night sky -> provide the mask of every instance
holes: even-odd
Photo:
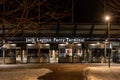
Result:
[[[104,20],[103,20],[105,15],[107,15],[111,16],[111,22],[114,23],[120,23],[120,0],[74,0],[75,5],[74,8],[74,17],[75,15],[74,19],[76,19],[73,21],[80,23],[78,22],[83,23],[100,23],[102,22],[103,24]]]
[[[73,17],[74,15],[73,19],[74,23],[96,23],[101,21],[101,16],[102,16],[104,12],[103,10],[104,6],[102,4],[104,3],[101,3],[101,0],[73,0]],[[62,22],[66,22],[71,23],[72,21],[72,0],[43,0],[43,4],[47,4],[46,3],[48,4],[46,5],[41,5],[41,12],[43,11],[42,15],[43,13],[43,17],[46,11],[47,12],[49,10],[49,13],[53,13],[54,10],[55,13],[53,14],[57,14],[59,15],[55,15],[50,21],[55,21],[52,19],[57,19]],[[55,16],[57,16],[60,15],[60,17],[59,18]],[[40,19],[43,20],[44,20],[44,18]],[[45,6],[49,6],[47,7]],[[49,9],[47,8],[49,7]],[[63,16],[65,17],[62,17]]]
[[[98,23],[103,22],[103,16],[104,16],[106,12],[110,12],[114,18],[111,19],[118,22],[120,22],[120,4],[120,0],[73,0],[73,10],[72,7],[72,0],[37,0],[31,1],[33,0],[26,0],[24,3],[24,0],[12,0],[11,2],[5,1],[5,3],[1,3],[0,6],[0,17],[2,17],[6,19],[8,21],[13,22],[18,20],[19,23],[19,19],[24,18],[30,19],[30,21],[35,22],[39,22],[43,23],[50,22],[56,22],[56,21],[68,23],[73,23],[71,22],[78,23]],[[73,12],[73,18],[72,15],[72,10]]]
[[[75,18],[75,22],[83,22],[88,23],[97,22],[101,21],[99,20],[100,18],[100,14],[104,14],[103,13],[99,6],[99,1],[97,0],[76,0],[74,9],[75,11],[74,12],[75,16],[74,14]]]
[[[73,3],[74,7],[73,5],[74,9],[74,23],[97,23],[102,21],[102,18],[100,17],[102,17],[104,13],[104,8],[103,10],[104,7],[100,1],[101,0],[74,0],[72,1],[74,1],[74,5]],[[66,5],[70,4],[69,6],[71,7],[72,2],[71,4],[71,2],[72,0],[71,0],[67,0],[67,4],[65,2],[63,3],[66,4]],[[69,18],[65,19],[66,21],[71,22],[71,18],[69,15]],[[61,0],[63,1],[65,0]]]

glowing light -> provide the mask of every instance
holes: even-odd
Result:
[[[12,46],[16,46],[16,44],[9,44]]]
[[[75,45],[81,46],[81,44],[77,44]]]
[[[105,16],[105,20],[107,21],[110,21],[110,16]]]
[[[97,42],[97,45],[101,44],[99,43],[101,42]]]
[[[58,44],[61,46],[65,46],[67,44]]]
[[[27,44],[27,46],[33,46],[35,44]]]
[[[51,44],[44,44],[44,46],[49,46]]]

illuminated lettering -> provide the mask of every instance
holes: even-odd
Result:
[[[61,38],[53,38],[53,42],[65,42],[65,39]]]

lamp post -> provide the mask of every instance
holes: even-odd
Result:
[[[7,48],[7,47],[4,40],[3,41],[3,47],[2,45],[1,49],[3,53],[3,64],[5,64],[5,52]]]
[[[72,25],[74,22],[74,0],[72,0]]]
[[[107,22],[107,39],[109,46],[110,49],[110,25],[111,27],[110,20],[110,16],[106,16],[105,19]],[[110,56],[111,50],[110,53],[108,55],[108,66],[110,69]]]

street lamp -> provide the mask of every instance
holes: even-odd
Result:
[[[107,21],[110,21],[110,16],[105,16],[105,20]]]
[[[3,40],[3,47],[2,45],[1,49],[3,53],[3,64],[5,64],[5,52],[7,48],[6,43],[5,45],[5,40]]]
[[[107,39],[109,46],[110,44],[110,25],[111,27],[110,20],[111,20],[110,16],[105,16],[105,20],[107,21]],[[108,66],[110,69],[110,54],[109,52],[108,57],[109,57],[108,62]]]

